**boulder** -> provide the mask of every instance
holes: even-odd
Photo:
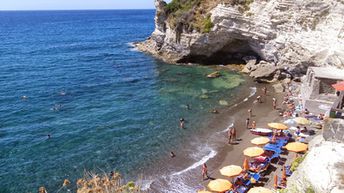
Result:
[[[257,69],[255,70],[250,73],[250,76],[256,79],[263,80],[273,80],[274,76],[275,71],[276,73],[277,68],[274,64],[263,61],[262,61],[258,64],[257,65]]]

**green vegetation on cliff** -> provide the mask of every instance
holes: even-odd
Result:
[[[213,24],[210,18],[210,10],[211,10],[220,3],[221,3],[237,7],[238,10],[243,13],[250,9],[250,4],[255,0],[173,0],[167,4],[165,10],[168,17],[168,22],[171,28],[176,30],[178,32],[186,31],[187,32],[191,32],[195,30],[202,33],[210,33]]]

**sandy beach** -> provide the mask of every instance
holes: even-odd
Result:
[[[225,124],[226,117],[232,117],[235,121],[235,126],[237,130],[237,138],[239,139],[238,144],[229,144],[224,146],[219,153],[214,159],[208,161],[207,163],[210,176],[214,178],[226,178],[220,174],[219,171],[222,167],[233,164],[241,166],[244,159],[243,150],[248,147],[253,146],[250,142],[250,140],[257,136],[251,134],[249,129],[246,129],[245,121],[248,116],[248,109],[251,108],[252,110],[252,116],[250,120],[251,124],[253,120],[257,122],[257,128],[267,128],[267,124],[270,122],[276,121],[280,118],[278,114],[278,110],[273,110],[272,105],[272,98],[277,98],[277,104],[281,104],[282,98],[283,93],[276,93],[270,84],[256,84],[257,90],[256,94],[243,103],[229,109],[224,109],[220,116],[216,119],[217,123],[213,123],[218,126]],[[262,103],[254,103],[258,95],[262,95]],[[265,85],[268,89],[268,92],[266,96],[263,94],[262,89]],[[204,181],[204,186],[206,186],[209,180]],[[224,140],[227,134],[228,133],[224,133],[224,138]],[[225,122],[221,122],[222,119]],[[221,120],[221,115],[223,117]],[[223,139],[219,139],[222,141]]]

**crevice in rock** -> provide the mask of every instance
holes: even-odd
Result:
[[[182,63],[189,63],[210,64],[246,64],[246,63],[243,59],[243,57],[248,56],[255,56],[258,60],[259,61],[260,59],[259,54],[256,53],[250,46],[247,40],[232,39],[226,43],[221,49],[213,52],[208,55],[200,54],[199,54],[197,49],[195,48],[191,48],[191,50],[190,54],[182,58],[177,62]],[[214,47],[211,45],[209,45],[209,47]],[[212,50],[207,48],[206,48],[208,50]]]

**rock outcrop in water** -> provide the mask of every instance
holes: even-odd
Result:
[[[198,10],[181,16],[181,22],[171,26],[170,14],[167,10],[167,4],[161,0],[155,0],[156,9],[155,30],[147,40],[136,45],[142,51],[148,52],[166,61],[174,63],[186,63],[190,62],[201,63],[211,63],[226,64],[234,61],[247,62],[245,71],[255,78],[265,80],[280,79],[290,75],[299,76],[305,72],[308,66],[335,66],[344,69],[344,0],[338,0],[244,0],[220,0],[199,1],[191,10]],[[190,13],[194,17],[201,14],[205,15],[209,14],[212,23],[210,30],[206,32],[194,29],[190,30],[189,23]]]

